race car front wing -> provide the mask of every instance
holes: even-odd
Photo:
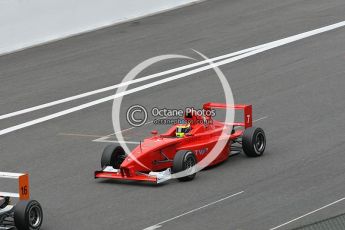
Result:
[[[169,168],[163,171],[157,172],[151,172],[148,174],[138,172],[134,175],[129,175],[129,176],[120,169],[116,169],[111,166],[107,166],[101,171],[95,171],[95,178],[113,179],[117,180],[132,181],[143,181],[155,183],[161,183],[171,179],[171,169]]]

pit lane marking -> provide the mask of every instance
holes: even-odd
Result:
[[[114,142],[112,141],[106,140],[110,137],[119,133],[121,133],[132,130],[133,129],[138,128],[140,127],[132,127],[122,130],[120,130],[114,133],[101,137],[92,141],[97,142]],[[151,124],[155,121],[153,119],[152,121],[146,122],[143,126]],[[165,117],[160,118],[163,119],[167,117]],[[139,142],[138,143],[139,145]]]
[[[345,197],[342,198],[331,203],[324,206],[322,206],[322,207],[307,213],[294,219],[293,219],[282,224],[272,228],[269,229],[271,230],[275,230],[287,225],[298,220],[310,215],[326,208],[336,204],[344,200],[345,200]]]
[[[59,117],[81,110],[106,102],[137,92],[165,83],[179,79],[201,72],[234,62],[278,47],[285,45],[307,38],[323,33],[331,31],[340,28],[345,27],[345,20],[337,23],[292,36],[257,46],[256,49],[252,50],[248,52],[238,51],[237,53],[242,53],[242,54],[217,62],[213,63],[212,65],[208,65],[169,77],[150,83],[113,95],[109,96],[96,100],[68,109],[39,118],[23,123],[10,127],[0,130],[0,136],[6,134],[28,127]],[[211,60],[209,59],[203,60],[208,62]],[[245,50],[250,50],[251,48]]]
[[[120,143],[126,144],[130,144],[139,145],[140,143],[141,142],[129,141],[125,141],[109,140],[98,140],[97,142],[112,143],[117,143],[122,144]]]
[[[144,229],[142,230],[154,230],[159,228],[163,226],[162,225],[168,222],[170,222],[174,220],[182,217],[193,213],[205,208],[210,207],[208,206],[214,205],[218,203],[241,194],[245,192],[243,191],[236,193],[225,197],[207,204],[200,207],[186,212],[171,218],[163,221],[151,226]]]
[[[85,134],[77,133],[60,133],[57,135],[62,136],[69,136],[84,137],[97,137],[95,138],[100,137],[104,137],[100,135]]]
[[[108,140],[108,138],[116,134],[121,132],[125,132],[139,127],[131,127],[108,135],[97,135],[91,134],[73,133],[60,133],[57,135],[62,136],[66,136],[85,137],[89,137],[98,138],[94,140],[92,141],[94,142],[100,142],[115,143],[119,143],[136,144],[140,144],[140,142],[130,141],[124,141]],[[147,122],[143,125],[147,125],[153,123],[153,119],[152,121]],[[161,118],[165,118],[167,117],[163,117]]]
[[[140,142],[128,141],[124,141],[108,140],[105,139],[103,140],[100,139],[105,137],[104,136],[98,135],[87,134],[73,133],[60,133],[57,135],[63,136],[67,136],[84,137],[98,137],[97,142],[102,142],[113,143],[117,143],[134,144],[140,144]]]
[[[125,86],[137,83],[155,78],[170,74],[202,65],[207,64],[211,61],[216,61],[228,58],[242,54],[260,48],[260,46],[254,47],[235,52],[229,54],[223,55],[207,60],[205,60],[186,65],[161,72],[125,82],[102,88],[84,93],[65,98],[63,99],[57,100],[28,108],[5,114],[0,115],[0,120],[12,117],[42,109],[57,105],[68,102],[76,100],[97,94],[105,92],[119,88]],[[182,56],[181,56],[183,58],[187,58]]]

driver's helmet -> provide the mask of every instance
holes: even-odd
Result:
[[[176,137],[184,137],[186,133],[190,132],[191,129],[190,124],[186,124],[184,125],[178,125],[176,128]]]

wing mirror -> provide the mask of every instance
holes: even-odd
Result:
[[[151,133],[153,135],[157,135],[158,133],[158,131],[156,130],[152,130]]]

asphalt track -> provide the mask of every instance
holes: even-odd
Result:
[[[100,154],[106,143],[95,142],[94,139],[113,133],[111,118],[112,103],[108,102],[0,136],[1,171],[29,172],[31,176],[32,195],[42,203],[45,211],[44,229],[144,229],[162,222],[160,229],[240,229],[244,230],[261,229],[289,229],[345,212],[345,154],[345,27],[334,30],[267,51],[221,67],[231,85],[236,103],[253,103],[255,124],[266,131],[268,142],[266,154],[262,158],[250,159],[242,155],[235,156],[217,167],[200,172],[194,181],[187,183],[172,181],[159,186],[93,180],[93,171],[99,168]],[[0,115],[116,84],[137,64],[156,55],[169,54],[187,55],[202,60],[192,49],[198,50],[210,58],[237,51],[322,27],[345,20],[345,4],[344,0],[282,1],[269,0],[245,1],[212,0],[162,14],[78,36],[53,43],[0,57]],[[198,74],[154,87],[125,97],[123,101],[122,116],[131,104],[141,104],[148,107],[182,108],[192,105],[196,107],[207,101],[222,101],[224,97],[218,79],[213,71],[205,71]],[[115,90],[6,119],[0,120],[0,130],[113,94]],[[139,129],[132,129],[123,133],[128,140],[137,141],[148,135],[152,128],[163,130],[167,127],[148,125]],[[192,63],[190,60],[169,60],[153,66],[145,71],[145,75]],[[121,115],[123,129],[131,127]]]

